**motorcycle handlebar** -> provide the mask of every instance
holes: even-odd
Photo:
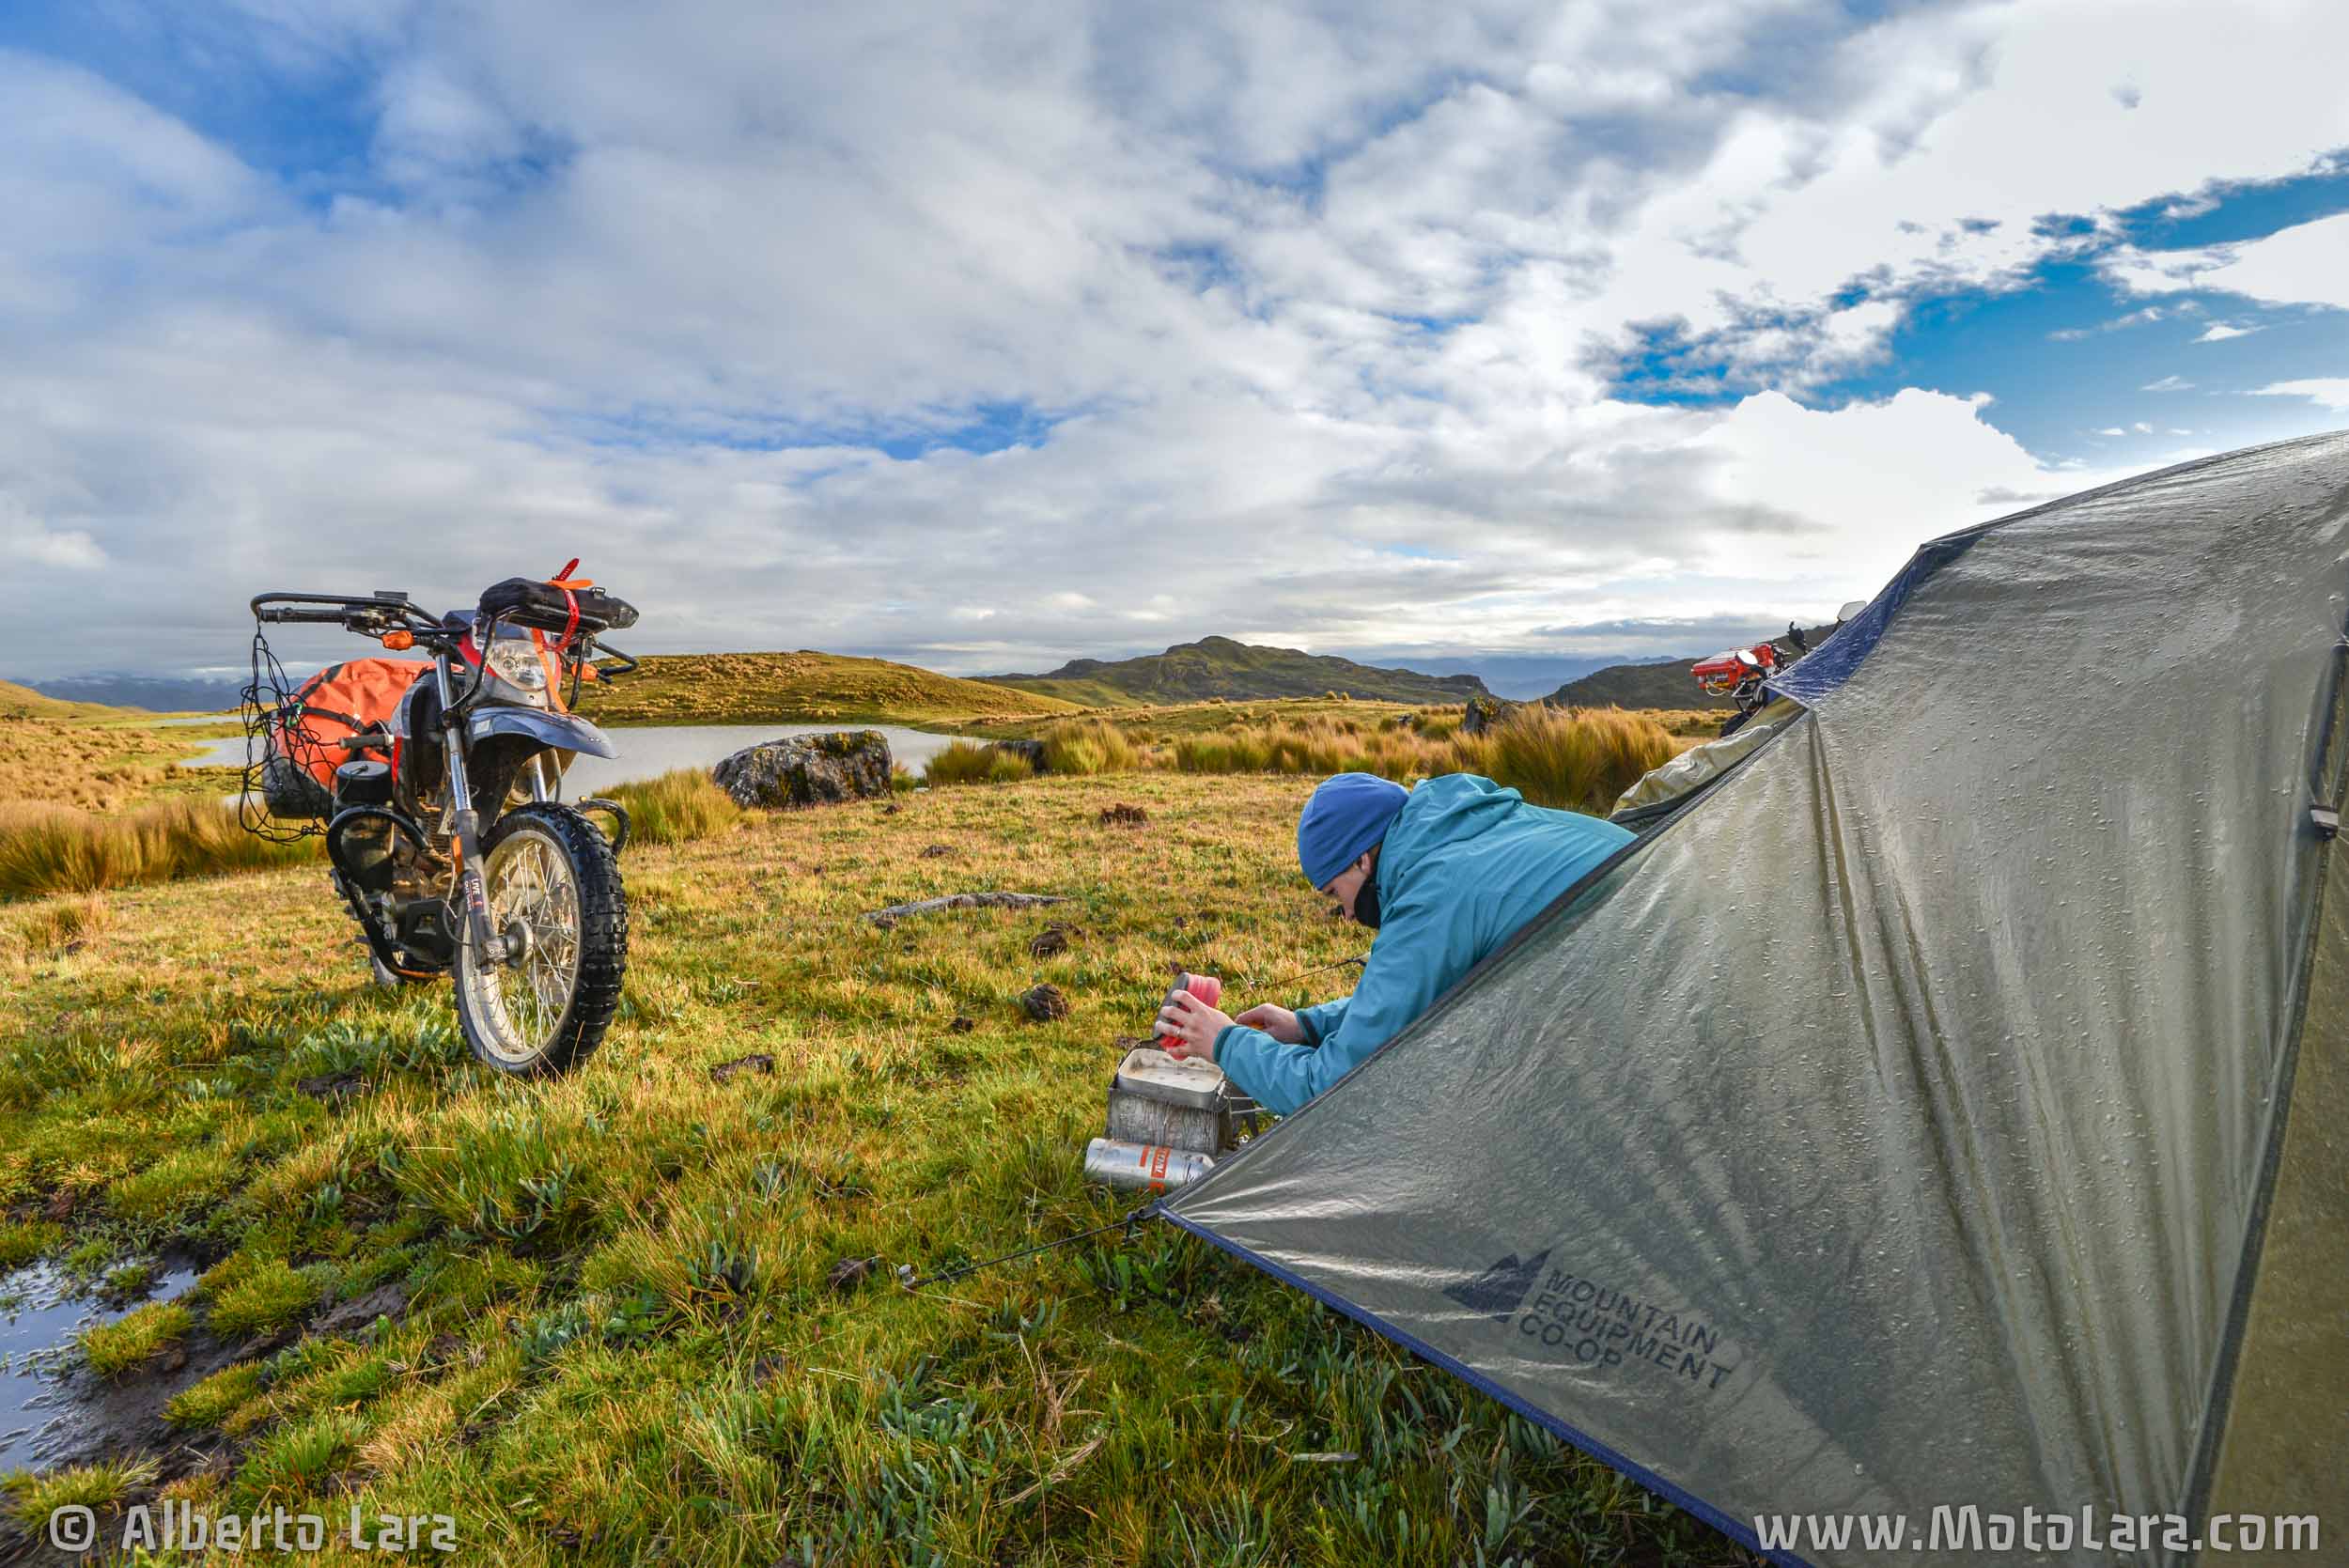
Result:
[[[255,596],[248,604],[257,623],[337,625],[353,631],[374,633],[404,627],[425,636],[438,631],[440,622],[411,601],[404,592],[381,591],[366,597],[278,592]]]

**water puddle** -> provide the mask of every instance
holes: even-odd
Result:
[[[0,1469],[33,1467],[70,1442],[80,1405],[65,1380],[79,1359],[72,1343],[80,1329],[118,1319],[146,1302],[175,1298],[193,1285],[197,1272],[186,1267],[160,1269],[144,1296],[103,1306],[47,1263],[37,1263],[0,1276]]]

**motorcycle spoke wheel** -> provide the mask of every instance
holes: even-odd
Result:
[[[578,890],[560,851],[548,837],[526,831],[505,839],[485,862],[484,874],[493,927],[503,933],[521,933],[523,950],[518,961],[482,967],[482,991],[499,1029],[518,1048],[509,1053],[516,1061],[537,1055],[568,1006],[576,977],[578,952]]]
[[[625,906],[615,861],[601,834],[578,812],[555,805],[533,805],[511,812],[487,838],[480,865],[492,928],[520,949],[503,961],[487,961],[469,939],[458,963],[459,1018],[477,1057],[502,1071],[522,1075],[563,1070],[595,1048],[617,1006],[626,941]]]

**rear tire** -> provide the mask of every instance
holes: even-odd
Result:
[[[587,817],[565,805],[535,802],[510,810],[481,841],[481,866],[493,928],[527,935],[517,960],[485,964],[470,933],[460,944],[455,968],[458,1015],[468,1047],[484,1064],[518,1078],[559,1074],[580,1063],[596,1049],[618,1007],[626,962],[627,910],[620,871],[610,843]]]

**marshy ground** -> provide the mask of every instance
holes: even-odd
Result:
[[[560,1083],[503,1082],[465,1057],[443,987],[381,992],[316,865],[0,905],[0,1265],[40,1257],[90,1281],[167,1250],[204,1270],[193,1293],[140,1309],[84,1344],[81,1386],[150,1412],[132,1451],[10,1479],[7,1508],[30,1522],[58,1502],[188,1498],[202,1507],[456,1515],[462,1560],[503,1562],[1746,1562],[1737,1547],[1525,1421],[1307,1298],[1164,1226],[1082,1243],[916,1296],[894,1287],[894,1266],[942,1267],[1102,1224],[1133,1203],[1079,1179],[1120,1035],[1143,1032],[1171,967],[1221,974],[1234,1002],[1312,1001],[1345,989],[1345,971],[1271,985],[1367,945],[1296,877],[1291,831],[1310,778],[1155,771],[937,790],[831,809],[726,818],[704,838],[629,851],[632,953],[624,1012],[594,1061]],[[950,911],[876,928],[863,910],[987,887],[1068,895],[1050,909]],[[1016,999],[1042,980],[1066,993],[1066,1019],[1032,1022]],[[1073,928],[1048,957],[1032,950],[1048,924]]]

